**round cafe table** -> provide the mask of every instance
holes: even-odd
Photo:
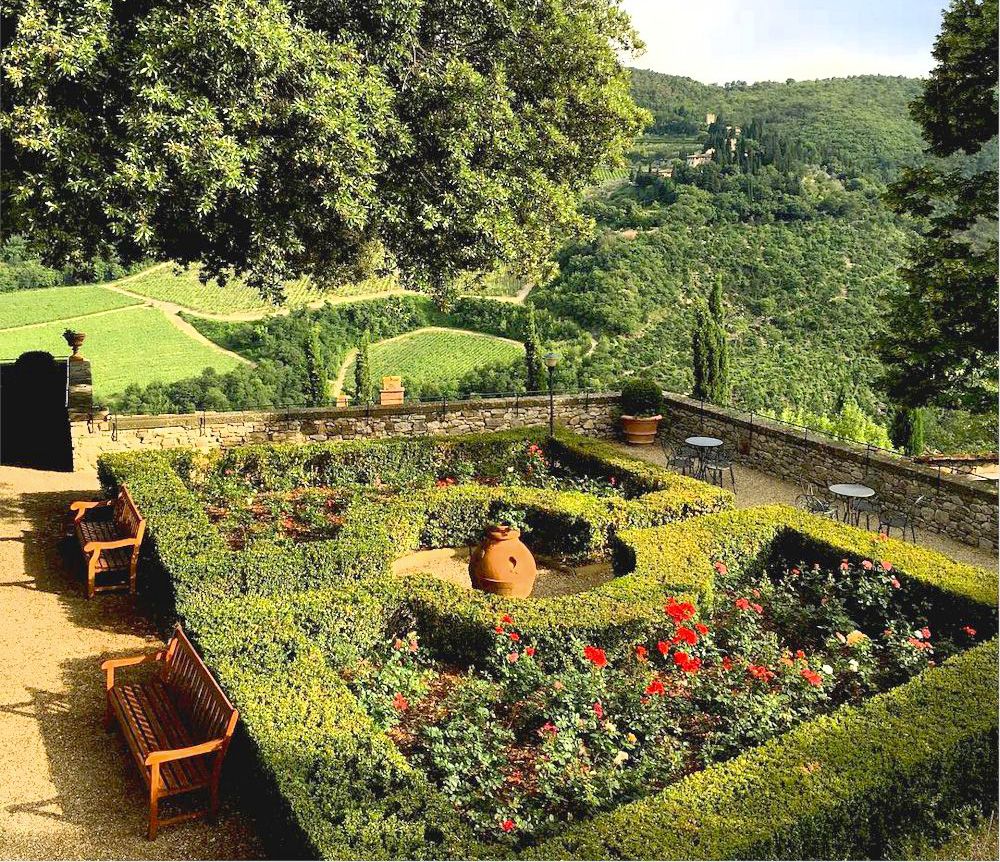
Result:
[[[699,450],[699,460],[698,477],[703,477],[705,474],[705,450],[709,450],[723,445],[723,441],[717,438],[705,436],[693,436],[685,439],[685,443]]]
[[[837,496],[845,498],[846,503],[844,511],[843,520],[847,521],[850,513],[852,500],[872,497],[876,493],[874,489],[868,486],[857,483],[840,483],[828,486],[829,491]]]

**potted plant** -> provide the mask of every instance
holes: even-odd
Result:
[[[537,574],[536,563],[530,551],[520,540],[523,513],[512,509],[502,508],[495,513],[495,521],[488,528],[482,541],[471,553],[469,565],[470,580],[474,588],[486,592],[507,597],[525,598],[531,594]]]
[[[663,401],[662,389],[654,380],[646,377],[633,377],[624,384],[621,394],[622,422],[627,441],[631,444],[640,445],[650,445],[654,443],[659,423],[662,418],[661,412]]]
[[[81,360],[84,358],[79,354],[79,350],[86,337],[84,333],[75,331],[67,327],[63,334],[63,337],[72,351],[71,359],[77,360]]]

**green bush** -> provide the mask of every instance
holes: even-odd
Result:
[[[632,377],[627,380],[622,387],[621,396],[621,405],[623,414],[636,417],[647,417],[659,415],[662,409],[663,398],[662,389],[654,380],[644,377]]]
[[[732,511],[729,494],[629,459],[602,444],[560,433],[549,456],[620,480],[628,495],[608,498],[522,487],[432,486],[442,458],[453,468],[457,457],[499,459],[531,438],[531,432],[462,438],[243,448],[209,458],[208,470],[233,470],[271,488],[302,479],[323,482],[395,476],[403,490],[396,498],[358,493],[335,540],[296,545],[262,543],[240,553],[229,550],[188,486],[206,466],[192,453],[131,453],[102,457],[99,472],[106,487],[127,484],[149,523],[144,579],[160,576],[177,612],[241,714],[247,742],[281,807],[267,812],[297,833],[306,852],[327,858],[491,858],[508,855],[502,846],[477,846],[451,806],[360,708],[340,673],[389,634],[418,625],[427,647],[439,658],[474,663],[490,649],[492,628],[503,613],[513,612],[524,635],[553,655],[573,636],[623,653],[658,629],[667,595],[710,604],[717,561],[735,570],[762,566],[776,552],[834,564],[841,558],[891,560],[904,589],[925,590],[941,604],[976,608],[983,632],[996,631],[996,576],[930,551],[781,506]],[[989,801],[996,793],[996,643],[976,648],[863,705],[805,723],[779,738],[607,815],[571,826],[557,838],[530,851],[539,858],[729,858],[876,855],[891,839],[951,806]],[[538,541],[591,554],[612,549],[617,577],[584,594],[526,601],[485,595],[422,575],[397,580],[390,575],[393,558],[419,544],[450,543],[475,534],[499,506],[519,507]],[[713,506],[721,511],[679,521]]]

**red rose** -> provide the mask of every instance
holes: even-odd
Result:
[[[520,635],[515,632],[511,632],[510,631],[509,636],[512,641],[516,642],[520,640]]]
[[[893,588],[896,589],[900,589],[901,585],[898,579],[894,578],[892,578],[890,582]]]
[[[921,634],[924,639],[931,639],[931,633],[930,628],[926,626],[921,629]]]
[[[402,712],[407,710],[409,706],[409,702],[401,693],[397,692],[392,701],[392,705],[397,711]]]
[[[665,689],[662,682],[658,679],[655,679],[649,683],[645,690],[645,694],[650,695],[656,695],[663,696],[665,693]]]
[[[862,567],[867,571],[873,570],[873,563],[867,559],[862,561]]]
[[[657,644],[657,648],[661,655],[666,656],[669,651],[669,645],[664,641],[659,641]]]
[[[496,633],[501,634],[505,631],[501,625],[496,625],[494,629]]]
[[[644,661],[648,660],[648,651],[646,647],[642,645],[637,645],[635,648],[635,652],[636,656],[639,661]]]
[[[709,627],[701,622],[695,624],[696,631],[702,635],[706,635],[709,631]]]
[[[714,562],[714,567],[717,573],[721,575],[724,575],[728,573],[728,569],[726,565],[720,561]]]
[[[740,610],[746,610],[750,608],[750,603],[748,599],[744,598],[738,598],[734,603],[735,607]]]
[[[584,649],[584,657],[594,665],[599,668],[604,668],[607,664],[607,658],[604,650],[593,646],[588,645]]]
[[[675,643],[684,643],[690,645],[696,644],[698,640],[696,633],[691,629],[685,626],[681,626],[677,630],[674,640]]]
[[[797,659],[805,659],[806,655],[804,651],[800,649],[798,649],[795,654]]]
[[[883,560],[885,561],[881,561],[880,565],[883,570],[887,572],[891,571],[893,567],[891,562]]]
[[[509,614],[504,614],[501,619],[501,622],[507,624],[513,624],[514,620]]]
[[[962,631],[970,637],[975,637],[977,632],[973,627],[967,625],[962,627]]]
[[[507,818],[500,824],[501,828],[505,833],[509,833],[516,828],[516,824],[514,820],[510,818]]]
[[[530,646],[525,648],[524,653],[529,657],[534,657],[536,650],[534,647]]]
[[[511,652],[506,656],[506,660],[511,664],[516,663],[519,659],[519,653],[515,652]]]
[[[599,701],[595,701],[592,708],[595,715],[598,719],[604,719],[604,711],[602,706]]]
[[[755,613],[759,614],[763,614],[763,608],[760,604],[756,603],[752,603],[750,606]]]
[[[822,676],[815,671],[809,668],[804,668],[800,671],[800,675],[812,686],[821,686],[822,682]]]
[[[728,671],[732,670],[733,666],[733,662],[729,656],[724,656],[721,663],[723,670]]]

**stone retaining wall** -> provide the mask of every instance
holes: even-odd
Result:
[[[680,396],[667,394],[661,436],[673,441],[682,441],[685,437],[700,434],[721,438],[733,447],[736,461],[748,467],[797,484],[809,479],[824,486],[838,482],[860,482],[876,489],[880,497],[891,506],[903,508],[922,495],[926,498],[916,512],[918,528],[947,535],[964,543],[988,549],[997,547],[998,525],[997,484],[917,464],[897,456],[861,445],[838,441],[762,418],[708,405]]]
[[[268,441],[305,442],[400,435],[459,434],[548,424],[549,418],[549,399],[543,396],[386,407],[356,408],[300,408],[284,411],[263,411],[149,416],[123,416],[71,423],[75,469],[92,468],[103,453],[149,448],[191,447],[205,449]],[[557,396],[554,401],[556,423],[572,430],[598,437],[611,437],[617,425],[617,395]]]

